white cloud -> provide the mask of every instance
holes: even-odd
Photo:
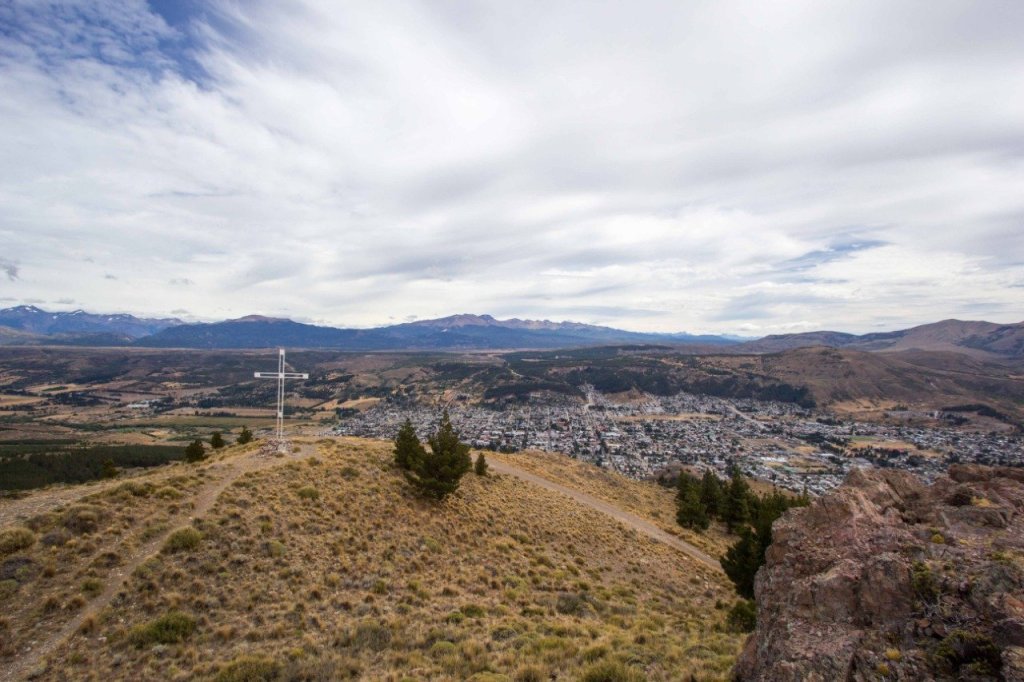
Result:
[[[4,248],[4,292],[21,300],[61,298],[73,281],[77,300],[86,308],[216,318],[262,312],[360,326],[467,311],[526,317],[564,317],[637,329],[765,332],[817,326],[871,331],[882,318],[898,326],[958,315],[1010,320],[1020,316],[1024,270],[1024,44],[1024,8],[1015,2],[954,2],[922,8],[875,1],[851,5],[645,2],[448,5],[433,3],[214,2],[186,24],[169,25],[142,2],[16,2],[0,12],[0,23],[13,27],[0,58],[0,239]]]

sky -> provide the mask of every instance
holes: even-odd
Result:
[[[387,2],[351,0],[5,0],[0,8],[0,304],[212,320],[262,314],[336,326],[367,327],[460,313],[587,322],[643,331],[754,335],[824,329],[869,333],[950,318],[1018,322],[1024,314],[1024,2],[993,0],[709,2],[561,0]]]

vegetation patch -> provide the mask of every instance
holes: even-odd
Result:
[[[163,550],[168,553],[172,553],[197,549],[200,545],[203,537],[201,532],[192,527],[184,527],[173,532],[168,538],[164,546]]]
[[[27,528],[21,527],[14,527],[3,530],[0,534],[0,556],[5,556],[30,547],[35,543],[36,537],[34,533]]]
[[[190,615],[177,611],[172,611],[146,624],[135,627],[129,632],[128,641],[139,648],[155,644],[172,644],[185,641],[192,635],[196,628],[196,622]]]
[[[136,467],[153,467],[184,458],[183,450],[176,446],[150,445],[106,445],[86,447],[65,444],[48,446],[25,454],[12,454],[0,451],[0,490],[26,490],[56,483],[81,483],[103,478],[109,475],[109,466],[105,467],[106,462],[117,468]]]

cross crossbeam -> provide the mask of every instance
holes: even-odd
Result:
[[[278,381],[277,392],[276,431],[279,448],[284,448],[283,426],[284,414],[284,390],[285,380],[292,379],[309,379],[309,373],[290,372],[286,371],[285,349],[280,348],[278,358],[278,372],[254,372],[254,377],[261,379],[274,379]]]

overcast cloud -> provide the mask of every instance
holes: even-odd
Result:
[[[395,2],[267,1],[9,0],[0,7],[0,289],[1,299],[65,310],[68,295],[88,310],[217,319],[257,313],[346,326],[365,326],[465,312],[584,321],[640,330],[757,334],[823,328],[859,332],[890,329],[951,317],[1009,322],[1024,320],[1024,3],[1008,1],[836,2]]]

